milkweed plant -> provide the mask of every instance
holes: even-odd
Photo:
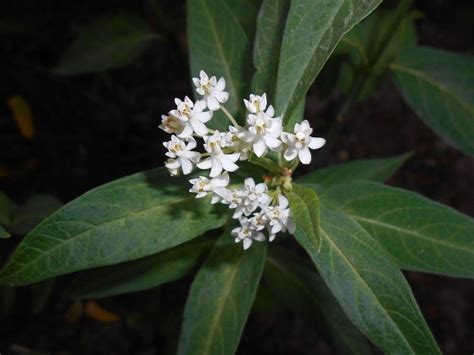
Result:
[[[16,287],[74,272],[64,293],[73,300],[94,299],[153,288],[195,272],[184,309],[177,349],[178,354],[235,354],[249,313],[267,303],[299,314],[318,329],[335,351],[342,354],[368,354],[374,346],[389,354],[437,354],[441,352],[401,270],[411,270],[461,278],[474,278],[474,219],[413,192],[383,184],[413,153],[388,158],[357,160],[300,174],[337,144],[338,134],[354,102],[365,100],[384,79],[391,79],[409,106],[439,136],[468,156],[474,156],[474,58],[418,44],[409,0],[401,0],[394,10],[376,10],[381,0],[261,0],[187,0],[187,18],[192,97],[175,98],[175,106],[156,123],[169,137],[163,143],[166,162],[162,167],[128,176],[98,187],[73,200],[42,221],[22,240],[0,274],[1,284]],[[304,116],[305,96],[323,69],[322,78],[333,72],[331,80],[346,97],[327,135],[314,132],[310,123],[318,118]]]

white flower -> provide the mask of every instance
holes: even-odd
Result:
[[[243,213],[247,216],[249,215],[259,207],[268,205],[271,200],[270,196],[265,193],[268,191],[267,185],[264,183],[260,183],[256,185],[253,178],[246,178],[244,182],[244,188],[242,191],[243,194],[240,208],[242,209]]]
[[[251,94],[250,95],[249,100],[244,99],[244,102],[246,107],[249,112],[255,114],[260,113],[265,111],[267,104],[266,94],[265,92],[262,96]]]
[[[224,91],[225,87],[225,80],[222,76],[218,81],[214,75],[210,79],[208,76],[202,69],[200,72],[200,78],[194,78],[192,79],[198,93],[203,96],[203,100],[206,102],[207,106],[211,111],[215,111],[219,109],[221,103],[225,103],[228,99],[229,95],[228,92]]]
[[[222,195],[223,199],[222,203],[229,204],[229,209],[235,209],[233,216],[233,218],[239,218],[243,215],[248,216],[259,207],[263,207],[269,204],[271,200],[270,196],[266,194],[268,189],[265,183],[256,184],[252,178],[247,178],[244,182],[244,188],[229,191],[229,189],[225,195]]]
[[[179,119],[178,117],[174,116],[170,113],[170,114],[161,116],[162,121],[160,126],[158,127],[160,128],[164,131],[169,134],[178,134],[182,133],[185,126],[184,122]]]
[[[208,122],[212,117],[212,111],[204,111],[207,105],[202,101],[197,101],[194,103],[186,96],[184,102],[177,98],[175,100],[178,109],[170,111],[171,115],[176,117],[183,122],[184,126],[183,130],[178,136],[181,138],[187,138],[192,137],[193,131],[199,136],[204,136],[208,134],[208,129],[204,123]]]
[[[181,165],[176,159],[168,159],[165,164],[165,165],[169,172],[171,176],[178,176],[179,174],[179,169]]]
[[[247,160],[247,153],[250,148],[250,144],[244,141],[240,138],[244,130],[242,127],[237,128],[233,126],[229,126],[229,131],[225,133],[224,138],[226,147],[234,148],[232,149],[240,153],[239,161],[243,161]]]
[[[235,241],[237,243],[243,241],[243,248],[247,249],[252,245],[253,240],[262,241],[267,240],[262,232],[255,229],[250,221],[246,218],[240,219],[241,227],[234,228],[231,232],[232,235],[236,236]]]
[[[283,195],[279,195],[278,198],[279,206],[269,206],[263,209],[269,221],[269,230],[270,234],[269,241],[273,241],[277,233],[282,232],[288,231],[290,234],[294,234],[296,227],[290,215],[290,210],[288,207],[288,200]]]
[[[197,166],[201,169],[211,169],[210,177],[215,177],[222,173],[222,169],[223,170],[231,172],[235,171],[239,168],[235,163],[239,158],[240,153],[225,154],[222,149],[225,147],[225,142],[220,132],[216,130],[213,135],[203,137],[205,142],[204,147],[210,156],[206,159],[200,162]]]
[[[252,218],[250,218],[250,221],[252,225],[255,230],[260,230],[264,229],[267,225],[269,221],[268,216],[263,212],[257,212],[255,213],[254,213]]]
[[[193,163],[198,163],[201,157],[200,153],[192,151],[196,146],[196,142],[194,138],[188,138],[187,143],[173,135],[171,137],[171,141],[162,143],[168,149],[167,156],[172,159],[168,160],[167,164],[168,170],[176,172],[181,167],[183,174],[187,175],[191,172],[193,167]]]
[[[310,136],[313,130],[309,125],[308,121],[304,120],[299,124],[295,124],[294,130],[294,134],[284,132],[280,135],[282,140],[287,146],[287,147],[284,153],[284,157],[288,162],[298,157],[302,164],[309,164],[311,161],[311,154],[309,149],[317,149],[322,147],[325,143],[325,139],[317,137],[312,137]]]
[[[258,157],[260,157],[267,153],[268,149],[278,150],[282,142],[278,139],[282,131],[282,123],[280,117],[273,118],[274,110],[271,104],[265,113],[253,114],[249,114],[247,120],[248,130],[240,134],[241,138],[245,141],[252,144],[253,150]]]
[[[229,175],[226,173],[223,174],[211,179],[201,176],[197,178],[189,180],[193,185],[193,186],[189,191],[197,194],[195,198],[201,198],[207,196],[208,193],[213,193],[213,196],[211,200],[211,204],[217,203],[222,200],[222,195],[225,195],[226,191],[225,187],[229,184]]]

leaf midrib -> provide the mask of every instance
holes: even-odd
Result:
[[[238,262],[234,266],[233,271],[226,288],[224,292],[219,300],[221,302],[217,302],[217,310],[212,318],[213,321],[211,323],[210,332],[208,333],[208,337],[206,341],[205,348],[206,351],[202,354],[211,354],[210,350],[212,342],[212,336],[215,332],[219,323],[219,320],[223,312],[229,294],[232,288],[234,281],[238,268],[242,261],[244,255],[241,255]]]
[[[451,97],[455,101],[473,115],[474,115],[474,106],[471,106],[470,104],[451,92],[448,88],[441,84],[424,73],[418,70],[411,68],[405,66],[397,63],[393,63],[389,66],[391,70],[403,72],[409,74],[422,80],[426,82],[436,88],[447,96]]]
[[[207,0],[201,0],[201,4],[209,19],[210,26],[215,39],[216,46],[219,54],[222,59],[223,66],[226,72],[229,79],[230,85],[234,94],[233,97],[237,97],[238,92],[235,84],[233,76],[231,74],[231,70],[224,52],[224,47],[221,42],[217,32],[213,18],[207,4]],[[247,40],[247,36],[241,27],[240,23],[234,17],[234,20],[243,33]],[[226,8],[227,12],[233,15],[232,11],[230,11],[227,5],[224,0],[221,0],[221,2]]]
[[[19,269],[13,273],[0,276],[0,282],[5,279],[10,278],[16,275],[29,266],[33,263],[46,256],[56,249],[65,245],[71,242],[76,241],[84,235],[88,233],[92,230],[105,225],[114,223],[131,217],[128,215],[97,224],[91,224],[95,226],[77,234],[71,238],[64,240],[64,242],[57,244],[36,257],[31,259]],[[163,204],[145,209],[136,212],[128,211],[133,216],[139,215],[143,213],[149,212],[156,209],[164,208],[177,203],[193,198],[193,196],[188,196],[190,197],[185,197],[166,204]],[[83,223],[83,221],[72,221],[55,221],[50,223],[52,224],[66,222],[76,222]],[[7,264],[7,268],[10,263]]]
[[[399,232],[405,233],[423,239],[427,240],[435,244],[439,244],[447,246],[451,248],[461,250],[470,253],[474,255],[474,250],[469,249],[459,245],[452,244],[442,240],[431,238],[418,232],[406,229],[396,226],[392,224],[385,223],[375,219],[372,219],[356,215],[351,214],[347,214],[347,216],[358,221],[360,221],[368,223],[395,230]]]
[[[401,331],[398,325],[385,308],[381,303],[376,294],[372,290],[363,277],[359,274],[357,270],[351,262],[339,248],[332,240],[323,228],[324,227],[320,226],[320,230],[325,236],[328,241],[333,247],[335,251],[337,251],[349,267],[353,272],[357,279],[359,279],[361,283],[368,291],[372,296],[376,303],[382,310],[387,316],[391,323],[392,323],[404,342],[408,347],[410,349],[415,353],[414,349],[405,337]]]

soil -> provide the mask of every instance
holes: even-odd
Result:
[[[157,1],[164,16],[151,15],[150,3],[107,0],[100,3],[91,1],[64,4],[51,0],[42,2],[41,8],[32,0],[2,5],[7,15],[38,30],[32,32],[0,34],[0,71],[1,75],[0,96],[3,102],[12,95],[22,94],[32,106],[37,132],[33,140],[27,141],[19,135],[6,105],[0,106],[0,188],[19,203],[36,193],[49,193],[66,202],[92,188],[113,179],[163,164],[164,150],[161,143],[165,137],[157,127],[161,115],[172,106],[172,99],[190,93],[184,21],[184,5],[182,1]],[[173,354],[180,323],[182,310],[192,277],[165,285],[157,289],[99,300],[101,306],[119,316],[119,321],[104,323],[79,312],[70,300],[62,297],[61,291],[70,279],[66,276],[58,279],[46,305],[39,313],[32,312],[32,293],[30,288],[18,288],[12,307],[0,324],[0,354]],[[388,77],[372,97],[353,106],[333,150],[314,162],[308,170],[355,159],[391,156],[411,151],[415,154],[387,183],[415,191],[474,217],[474,160],[453,149],[431,131],[404,102]],[[73,38],[75,29],[97,17],[112,12],[133,12],[146,15],[152,27],[163,34],[163,39],[155,43],[140,60],[130,66],[100,75],[61,77],[52,75],[49,70],[56,62],[61,51]],[[474,285],[472,281],[406,271],[406,276],[429,326],[445,354],[471,354],[474,350]],[[333,354],[333,349],[302,318],[287,312],[258,311],[251,313],[237,354]],[[414,5],[424,15],[416,22],[420,43],[465,53],[473,53],[474,3],[468,0],[448,1],[419,0]],[[316,86],[309,93],[305,114],[320,136],[327,134],[333,118],[345,97],[335,89],[328,94]],[[5,258],[19,242],[19,237],[2,241],[2,254]],[[387,1],[383,6],[390,7],[394,2]]]

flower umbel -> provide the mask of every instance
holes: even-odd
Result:
[[[162,144],[167,148],[168,159],[165,164],[171,175],[190,174],[195,166],[203,170],[210,170],[209,176],[198,176],[189,180],[192,185],[189,191],[196,194],[196,198],[211,197],[210,204],[221,203],[234,210],[233,217],[240,225],[231,231],[236,243],[242,242],[243,248],[248,249],[254,241],[273,241],[278,233],[295,233],[295,227],[288,201],[282,192],[291,188],[291,173],[299,161],[305,165],[311,162],[311,149],[321,148],[325,143],[325,139],[311,136],[313,130],[307,120],[296,124],[292,133],[283,132],[282,117],[275,117],[275,111],[272,105],[268,105],[266,94],[259,95],[251,94],[244,102],[247,112],[245,126],[241,127],[224,106],[230,96],[225,90],[225,79],[209,76],[201,70],[198,77],[192,79],[197,91],[203,98],[194,102],[186,96],[184,100],[175,99],[176,108],[163,116],[160,128],[171,135],[171,140]],[[257,164],[277,175],[264,177],[263,182],[257,183],[250,177],[245,179],[243,185],[230,185],[230,174],[239,169],[238,161],[245,161],[250,157],[249,152],[257,159],[266,159],[265,164]],[[205,125],[212,119],[213,111],[222,110],[232,123],[226,133],[210,129]],[[276,168],[268,168],[268,161],[273,164],[271,159],[263,158],[270,150],[279,155],[280,166]],[[197,143],[194,137],[202,138],[204,153],[196,152]],[[291,160],[296,163],[283,163]],[[255,164],[254,160],[249,161]]]

